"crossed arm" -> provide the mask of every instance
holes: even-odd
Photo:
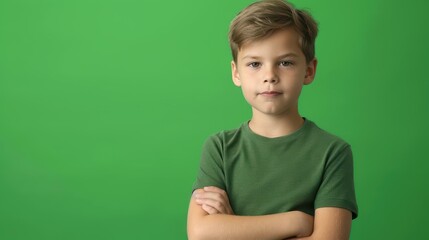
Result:
[[[239,240],[240,239],[256,239],[260,240],[267,239],[272,239],[329,240],[345,240],[349,239],[352,218],[351,213],[347,210],[339,208],[320,208],[316,210],[314,217],[298,211],[259,216],[236,216],[231,208],[227,194],[221,189],[214,187],[206,187],[203,189],[199,189],[195,191],[190,201],[188,216],[188,237],[190,240],[229,239]]]

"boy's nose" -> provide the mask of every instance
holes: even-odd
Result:
[[[278,77],[276,73],[275,69],[271,68],[268,68],[265,73],[264,79],[264,83],[269,83],[274,84],[278,82]]]
[[[271,78],[268,78],[263,81],[265,82],[272,83],[273,84],[278,82],[277,78],[275,77]]]

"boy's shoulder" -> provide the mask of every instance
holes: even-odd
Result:
[[[340,144],[347,145],[349,145],[349,143],[341,137],[337,135],[319,127],[318,125],[313,122],[310,121],[314,132],[313,134],[322,140],[328,142],[336,142]]]
[[[222,145],[226,142],[228,142],[232,140],[233,139],[237,139],[241,137],[243,133],[243,129],[247,123],[246,121],[246,123],[242,123],[239,127],[234,128],[220,131],[212,134],[206,139],[206,143],[209,142],[213,142],[218,144],[222,144]]]
[[[308,129],[301,139],[302,147],[304,149],[311,149],[315,151],[322,151],[331,153],[335,152],[339,153],[346,149],[351,147],[349,143],[341,137],[335,134],[320,127],[312,121],[308,120],[309,125]]]

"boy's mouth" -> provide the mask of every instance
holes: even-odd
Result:
[[[261,95],[269,97],[272,97],[277,96],[283,93],[276,91],[265,91],[260,93],[258,94]]]

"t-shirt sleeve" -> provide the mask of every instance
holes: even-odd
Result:
[[[224,171],[223,156],[222,143],[220,138],[216,135],[215,135],[208,138],[204,144],[202,150],[199,169],[198,170],[197,177],[193,185],[193,190],[207,186],[215,186],[225,190]]]
[[[325,167],[325,173],[324,171],[322,182],[317,193],[315,201],[315,209],[323,207],[336,207],[348,209],[352,212],[353,219],[357,217],[358,213],[358,209],[356,199],[354,186],[353,163],[353,157],[350,144],[339,150],[329,154]]]

